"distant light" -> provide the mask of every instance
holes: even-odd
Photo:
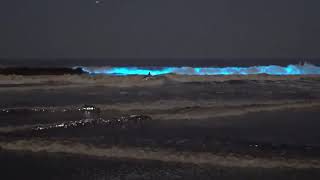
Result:
[[[87,111],[94,110],[94,108],[92,107],[86,107],[82,109],[87,110],[89,110]]]
[[[98,1],[95,1],[96,4],[98,4],[102,1],[96,0]]]

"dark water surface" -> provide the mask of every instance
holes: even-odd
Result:
[[[199,66],[203,67],[214,66],[244,66],[267,65],[281,65],[298,64],[301,62],[306,62],[314,64],[319,66],[320,60],[318,59],[302,59],[298,58],[286,59],[277,58],[271,59],[256,58],[246,59],[205,59],[201,58],[195,59],[188,58],[164,59],[146,58],[142,59],[126,59],[122,58],[112,59],[113,58],[105,59],[89,59],[82,58],[78,59],[0,59],[0,65],[7,66],[13,66],[44,67],[57,67],[57,66],[61,67],[86,66]]]

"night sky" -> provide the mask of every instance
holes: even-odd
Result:
[[[99,1],[91,0],[0,0],[0,58],[41,58],[45,59],[66,58],[206,58],[214,59],[221,58],[314,58],[320,57],[320,10],[319,12],[320,2],[309,0],[103,0]]]

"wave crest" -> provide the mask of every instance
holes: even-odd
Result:
[[[152,75],[174,74],[185,75],[244,75],[257,74],[280,75],[309,75],[320,74],[320,67],[309,63],[294,65],[282,66],[275,65],[263,66],[239,67],[74,67],[77,68],[81,68],[85,72],[92,74],[101,74],[121,76],[132,75],[148,75],[149,73]]]

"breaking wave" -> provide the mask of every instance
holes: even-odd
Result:
[[[92,74],[102,74],[119,76],[134,75],[148,75],[150,72],[150,75],[178,74],[181,75],[244,75],[257,74],[280,75],[311,75],[320,74],[320,67],[312,64],[306,63],[304,64],[282,66],[275,65],[263,66],[239,67],[73,67],[76,68],[81,68],[85,72]]]

